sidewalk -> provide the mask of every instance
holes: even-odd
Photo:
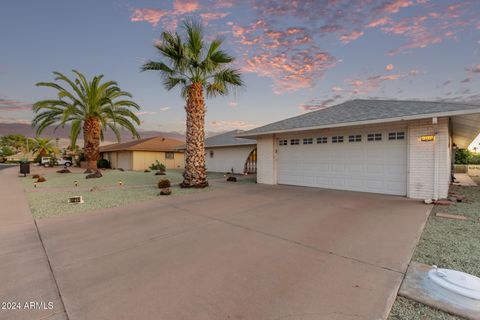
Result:
[[[466,174],[459,173],[455,173],[455,182],[454,184],[462,186],[477,186],[477,184]]]
[[[0,170],[0,312],[0,319],[67,320],[46,255],[36,229],[35,223],[30,213],[26,198],[19,179],[31,179],[30,177],[18,178],[18,167]]]

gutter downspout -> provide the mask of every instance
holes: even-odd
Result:
[[[438,184],[439,180],[439,164],[438,157],[439,159],[438,150],[439,152],[438,143],[438,119],[439,118],[436,117],[432,118],[432,122],[434,133],[434,151],[433,149],[434,157],[434,171],[433,200],[438,200],[439,196]]]

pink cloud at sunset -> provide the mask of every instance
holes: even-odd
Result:
[[[218,130],[225,130],[240,129],[247,130],[245,129],[250,129],[258,125],[250,123],[248,123],[244,121],[232,120],[215,120],[217,121],[212,121],[208,124],[213,128],[214,128]]]
[[[200,3],[196,0],[173,0],[173,5],[175,13],[180,14],[190,13],[196,11],[200,8]]]
[[[385,67],[385,71],[392,71],[394,69],[394,65],[393,64],[389,64]]]
[[[161,18],[169,13],[168,12],[168,11],[156,9],[148,8],[143,8],[139,9],[134,9],[130,20],[133,22],[140,22],[144,21],[149,23],[153,26],[157,26],[159,23]]]

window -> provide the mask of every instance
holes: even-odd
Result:
[[[390,132],[389,135],[389,140],[404,140],[405,138],[405,133],[403,132]]]
[[[303,144],[313,144],[313,139],[311,138],[304,138],[303,140]]]
[[[174,159],[174,152],[165,152],[165,159]]]
[[[290,141],[290,145],[299,145],[299,139],[291,139]]]
[[[209,153],[210,158],[213,158],[214,156],[214,151],[212,150],[210,150]]]
[[[362,135],[350,135],[349,138],[349,142],[361,142],[362,140]]]
[[[279,145],[282,146],[288,145],[288,141],[285,139],[281,139],[283,140],[279,140]]]
[[[324,144],[328,143],[328,138],[326,137],[318,137],[317,140],[317,144]]]
[[[367,137],[367,141],[381,141],[382,139],[382,134],[380,133],[371,133],[373,134],[368,134]]]
[[[332,136],[332,143],[343,143],[344,139],[344,137],[342,136]]]

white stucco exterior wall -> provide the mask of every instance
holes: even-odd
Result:
[[[275,139],[274,135],[267,135],[265,136],[261,136],[257,138],[257,182],[265,184],[277,184],[276,163],[276,148]]]
[[[243,173],[245,168],[245,164],[250,152],[254,150],[256,146],[254,145],[246,145],[244,146],[214,147],[210,148],[205,148],[206,154],[206,167],[207,171],[214,172],[230,172],[233,167],[235,173]],[[213,154],[212,158],[210,154],[212,150]]]
[[[420,199],[439,199],[448,197],[448,190],[450,182],[451,168],[451,150],[450,141],[449,122],[448,118],[439,118],[436,125],[432,123],[432,119],[428,119],[409,122],[408,127],[408,148],[407,159],[408,165],[407,196],[411,198]],[[426,135],[435,135],[435,141],[421,141],[421,136]]]

